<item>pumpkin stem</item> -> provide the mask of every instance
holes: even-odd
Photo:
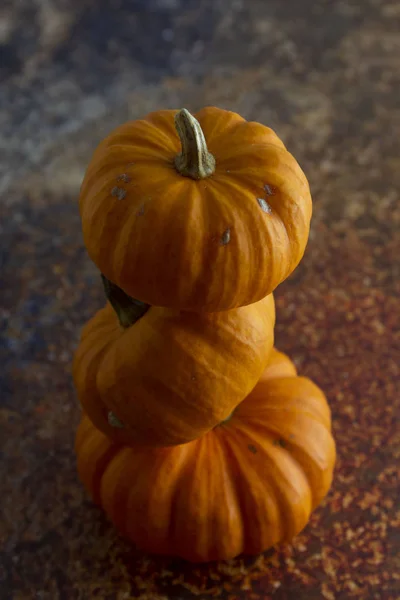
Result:
[[[149,309],[150,305],[130,297],[120,288],[118,286],[111,282],[102,274],[101,276],[106,296],[116,313],[121,326],[127,328],[136,323]]]
[[[175,166],[177,170],[181,175],[192,178],[196,180],[207,178],[213,174],[215,170],[215,158],[208,150],[205,138],[200,124],[195,118],[187,109],[183,108],[175,115],[175,126],[181,142],[182,152],[175,157]]]

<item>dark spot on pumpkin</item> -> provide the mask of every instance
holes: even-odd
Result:
[[[264,212],[269,214],[272,212],[272,208],[271,207],[265,199],[261,198],[257,198],[257,201],[259,205]]]
[[[117,198],[119,200],[123,200],[126,196],[126,190],[120,187],[116,186],[112,188],[111,193],[112,196]]]
[[[257,449],[254,445],[250,444],[249,443],[248,448],[253,454],[256,454],[257,453]]]
[[[196,376],[194,375],[192,375],[191,378],[192,381],[195,381],[196,380]]]
[[[112,411],[109,411],[108,416],[108,421],[109,425],[115,428],[123,428],[124,426],[120,420],[116,416]]]
[[[222,235],[220,242],[221,245],[227,245],[230,241],[231,237],[230,230],[231,232],[230,228],[227,228]]]
[[[131,181],[131,177],[125,173],[118,175],[117,180],[118,181],[122,181],[126,183],[129,183]]]
[[[276,191],[275,188],[274,188],[268,184],[265,184],[264,187],[264,189],[268,196],[272,196],[275,195]]]
[[[142,204],[137,212],[137,216],[143,216],[145,211],[144,204]]]
[[[286,448],[287,444],[285,440],[281,438],[274,440],[274,442],[273,442],[275,446],[279,446],[283,448]]]

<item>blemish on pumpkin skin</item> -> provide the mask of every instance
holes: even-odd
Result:
[[[257,449],[254,445],[250,444],[249,443],[248,448],[253,454],[256,454],[257,453]]]
[[[274,440],[273,444],[276,446],[279,446],[283,448],[286,448],[287,444],[285,440],[281,438]]]
[[[112,196],[117,198],[119,200],[123,200],[126,196],[126,190],[120,187],[116,186],[112,188],[111,193]]]
[[[131,181],[131,177],[125,173],[118,175],[116,180],[119,182],[120,181],[124,181],[122,182],[129,183]]]
[[[110,426],[114,427],[115,428],[124,428],[124,426],[120,420],[116,416],[112,411],[109,411],[107,419]]]
[[[268,184],[266,184],[264,185],[264,189],[269,197],[275,195],[275,189]]]
[[[265,199],[261,198],[257,198],[257,201],[260,207],[265,213],[269,214],[272,212],[272,208],[271,207]]]
[[[226,245],[230,242],[231,238],[231,229],[229,228],[227,228],[222,235],[220,242],[221,245]]]
[[[143,216],[145,212],[144,204],[142,204],[137,212],[137,216]]]

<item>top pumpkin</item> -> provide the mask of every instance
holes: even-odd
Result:
[[[149,304],[187,310],[212,312],[226,310],[255,302],[270,294],[297,266],[303,255],[308,238],[312,206],[308,182],[298,163],[271,129],[255,122],[248,122],[235,113],[208,106],[198,112],[195,119],[187,110],[163,110],[151,113],[144,119],[126,123],[115,130],[97,146],[81,187],[80,204],[84,240],[90,256],[104,275],[131,296]]]

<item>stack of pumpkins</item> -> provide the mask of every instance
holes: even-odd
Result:
[[[295,159],[272,130],[229,111],[208,107],[193,116],[187,111],[159,111],[115,129],[96,149],[81,187],[80,206],[84,239],[90,256],[101,272],[108,303],[85,327],[74,361],[74,379],[84,414],[76,439],[79,474],[86,488],[120,531],[146,551],[177,555],[192,561],[226,559],[242,553],[257,553],[300,532],[330,487],[335,458],[329,407],[321,390],[307,378],[298,376],[290,358],[273,348],[275,315],[272,291],[296,268],[306,248],[311,216],[311,199],[307,180]]]

